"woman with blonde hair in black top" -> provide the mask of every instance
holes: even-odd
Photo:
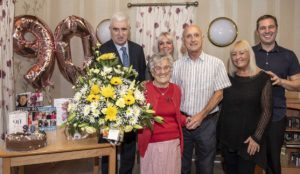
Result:
[[[266,158],[264,142],[264,133],[269,122],[272,112],[272,87],[270,77],[263,71],[256,66],[254,54],[251,47],[247,41],[243,40],[236,42],[230,52],[230,58],[228,64],[228,73],[232,86],[224,90],[222,105],[222,109],[220,114],[219,127],[219,140],[222,154],[224,158],[225,170],[226,174],[253,174],[256,164],[263,168],[266,168]]]

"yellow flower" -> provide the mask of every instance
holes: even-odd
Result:
[[[107,53],[100,55],[97,59],[97,61],[104,60],[111,60],[116,58],[116,57],[115,53]]]
[[[110,83],[113,85],[121,85],[123,83],[121,78],[117,77],[112,77]]]
[[[91,89],[91,93],[94,94],[99,94],[100,93],[100,89],[99,86],[94,84],[95,85],[92,85]]]
[[[99,101],[100,100],[100,96],[98,95],[92,94],[92,93],[88,95],[86,99],[86,100],[90,102]]]
[[[117,108],[114,106],[108,106],[106,109],[106,113],[104,114],[106,114],[105,118],[106,122],[107,120],[112,121],[116,121],[116,117],[118,112]]]
[[[135,99],[133,95],[129,94],[128,94],[124,96],[125,104],[127,105],[131,105],[135,103]]]
[[[107,98],[113,98],[113,97],[115,94],[114,88],[113,88],[109,85],[105,87],[102,87],[101,94],[102,95]]]
[[[133,91],[130,89],[127,91],[128,95],[133,95]]]

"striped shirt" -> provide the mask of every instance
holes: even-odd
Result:
[[[209,101],[213,95],[215,91],[231,86],[225,67],[223,63],[220,59],[207,54],[202,52],[199,58],[195,60],[191,60],[187,54],[181,59],[178,60],[174,63],[172,79],[171,81],[180,86],[182,94],[181,101],[181,111],[185,112],[189,115],[194,115],[202,111]],[[213,113],[220,109],[217,107],[210,112]]]

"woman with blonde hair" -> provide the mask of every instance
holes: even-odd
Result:
[[[154,52],[159,53],[165,53],[171,55],[171,56],[174,62],[175,61],[178,59],[177,55],[176,46],[176,42],[174,39],[173,35],[169,32],[161,32],[157,39],[157,46],[154,47]],[[148,80],[152,80],[153,78],[150,71],[149,64],[148,62],[146,73],[146,79]]]
[[[256,66],[255,57],[251,47],[248,42],[244,40],[240,40],[234,44],[230,52],[230,58],[228,61],[228,73],[232,86],[228,88],[224,89],[222,105],[222,109],[220,115],[218,130],[219,132],[219,140],[222,154],[224,158],[225,172],[228,174],[253,174],[256,164],[263,168],[266,168],[265,140],[264,133],[269,122],[272,112],[272,86],[270,76]]]

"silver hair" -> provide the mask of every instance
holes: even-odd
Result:
[[[128,14],[127,16],[125,13],[121,12],[117,12],[113,14],[111,18],[111,24],[113,20],[114,21],[126,21],[128,24],[129,27],[130,25]]]
[[[148,63],[149,63],[150,72],[153,74],[155,66],[160,64],[163,60],[168,60],[172,71],[173,67],[173,62],[174,62],[173,58],[170,54],[162,53],[155,53],[155,54],[151,56]]]
[[[249,41],[244,40],[240,40],[236,42],[235,42],[230,51],[230,59],[229,57],[227,66],[228,72],[228,74],[233,77],[235,74],[237,70],[236,66],[233,64],[231,55],[233,51],[238,51],[243,50],[248,51],[249,55],[249,61],[248,70],[249,70],[251,74],[255,74],[257,67],[255,57],[255,55],[252,49],[252,48],[248,42]]]

